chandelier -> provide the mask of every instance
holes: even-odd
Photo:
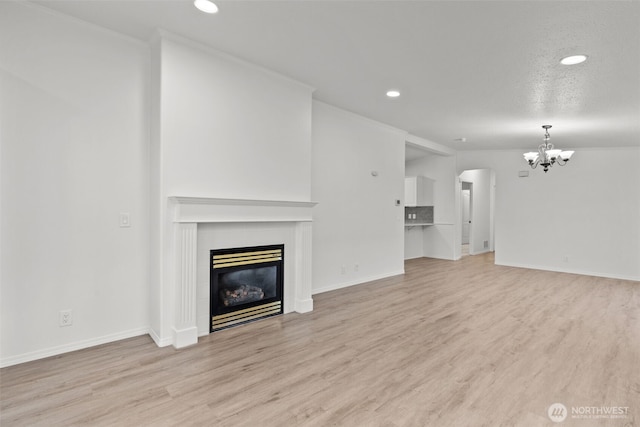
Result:
[[[569,161],[574,152],[575,151],[563,151],[558,149],[554,149],[554,145],[549,142],[550,136],[548,130],[553,126],[549,125],[543,125],[542,128],[545,129],[544,142],[538,148],[538,152],[528,152],[523,154],[524,158],[534,170],[539,164],[543,166],[545,174],[552,165],[556,164],[563,166]]]

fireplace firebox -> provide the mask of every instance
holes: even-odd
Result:
[[[210,308],[211,318],[210,333],[218,330],[283,313],[283,281],[284,259],[284,244],[276,245],[210,250]]]

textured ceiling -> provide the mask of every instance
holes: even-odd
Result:
[[[218,1],[220,13],[208,16],[197,11],[189,0],[71,1],[35,1],[48,8],[148,41],[155,28],[163,28],[273,70],[317,88],[313,98],[405,130],[414,135],[457,149],[534,149],[542,141],[542,124],[552,124],[551,138],[558,148],[640,146],[640,3],[636,1],[340,1],[294,1],[244,0]],[[588,62],[570,67],[559,64],[561,57],[578,52],[589,56]],[[384,93],[394,87],[403,93],[398,99],[388,99]],[[459,138],[466,138],[467,142],[455,142]]]

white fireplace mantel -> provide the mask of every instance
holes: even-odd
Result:
[[[317,204],[313,202],[209,198],[171,196],[169,200],[169,219],[173,225],[174,231],[170,239],[174,258],[173,291],[169,296],[173,308],[172,343],[177,349],[197,343],[198,333],[196,322],[196,274],[197,252],[197,224],[210,223],[237,223],[282,222],[291,223],[295,231],[295,248],[292,259],[295,273],[288,281],[285,277],[285,300],[290,301],[294,311],[302,313],[313,311],[313,301],[311,295],[312,208]]]

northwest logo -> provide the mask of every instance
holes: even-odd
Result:
[[[551,421],[558,423],[563,422],[566,418],[568,414],[567,408],[563,404],[559,403],[554,403],[549,407],[547,412],[549,417]]]

